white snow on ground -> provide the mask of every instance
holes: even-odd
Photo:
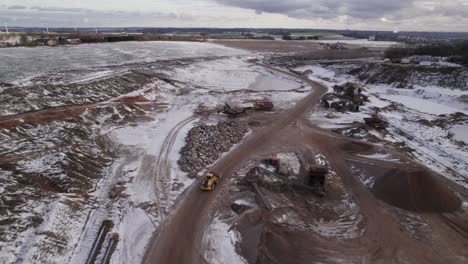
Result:
[[[168,213],[176,200],[194,181],[178,169],[177,162],[186,134],[200,120],[195,118],[188,121],[173,138],[172,147],[168,153],[168,162],[170,166],[170,174],[164,179],[155,179],[157,158],[161,150],[164,140],[176,125],[190,117],[199,106],[214,107],[222,106],[226,102],[232,102],[236,104],[250,104],[255,100],[270,98],[279,109],[289,107],[304,97],[311,88],[286,76],[279,75],[250,64],[241,59],[233,57],[201,62],[195,66],[179,64],[167,72],[171,78],[182,81],[177,87],[161,82],[153,84],[161,89],[158,93],[144,96],[153,100],[163,108],[150,113],[154,121],[121,127],[95,127],[104,135],[109,136],[115,145],[122,150],[122,156],[115,159],[113,164],[98,183],[95,190],[85,202],[81,196],[73,197],[60,197],[45,209],[36,208],[44,212],[44,221],[39,228],[31,228],[21,234],[15,242],[0,245],[0,262],[12,263],[19,256],[25,260],[32,256],[40,256],[43,263],[81,263],[87,258],[101,223],[105,220],[113,220],[114,226],[111,232],[119,234],[119,242],[110,263],[138,263],[142,259],[146,245]],[[164,59],[204,56],[236,55],[244,53],[235,50],[220,48],[211,49],[212,45],[185,43],[174,44],[168,51],[162,49],[164,45],[156,43],[145,43],[141,50],[132,49],[140,43],[128,44],[128,52],[132,53],[133,62],[144,60],[152,61]],[[25,169],[36,167],[36,171],[51,170],[46,165],[53,162],[57,157],[51,155],[38,158],[34,161],[23,164]],[[77,57],[92,54],[103,46],[83,45],[77,50],[71,49],[70,57]],[[81,58],[70,70],[87,66],[102,66],[93,58]],[[100,78],[116,73],[103,69],[93,74],[85,75],[82,79]],[[115,185],[123,185],[122,197],[110,198],[109,194]],[[91,205],[81,210],[74,210],[69,201]],[[57,71],[55,63],[51,69],[46,67],[37,72],[44,74]],[[103,64],[124,63],[120,58],[109,58]],[[190,52],[186,51],[179,53],[173,49],[184,49],[193,47]],[[25,76],[29,76],[28,71],[36,71],[35,67],[25,69]],[[139,95],[150,86],[128,95]],[[6,76],[20,81],[23,76]],[[1,72],[3,60],[0,64],[0,75],[8,75],[8,72]],[[246,93],[231,92],[235,90],[250,90]],[[65,51],[60,47],[52,51],[60,53]],[[21,64],[22,57],[16,58],[11,58]],[[274,97],[268,90],[276,90]],[[65,80],[81,80],[71,77]],[[266,84],[258,79],[268,80]],[[232,251],[229,256],[235,258]],[[124,52],[116,51],[119,55]]]
[[[236,203],[234,204],[249,206],[255,206],[256,204],[253,200],[247,199],[239,199],[233,202]]]
[[[57,163],[55,162],[62,160],[66,155],[65,153],[57,152],[59,153],[50,154],[38,157],[38,158],[30,160],[18,162],[18,165],[23,168],[25,168],[21,170],[28,173],[41,173],[47,171],[52,173],[56,172],[60,172],[60,168],[55,168],[50,165],[55,164]]]
[[[273,216],[276,223],[292,225],[296,228],[301,228],[305,230],[310,230],[324,237],[346,240],[347,239],[351,239],[359,237],[363,235],[366,230],[361,227],[365,217],[359,213],[359,208],[357,204],[353,202],[349,196],[344,196],[341,205],[332,204],[334,205],[323,205],[324,208],[331,208],[336,215],[333,219],[327,220],[322,218],[312,219],[309,218],[305,219],[292,209],[285,209],[274,212]],[[295,205],[292,203],[288,205],[292,208]],[[280,207],[284,207],[284,203],[283,205]]]
[[[118,228],[118,233],[121,234],[116,250],[114,254],[119,257],[113,257],[111,263],[140,263],[144,256],[146,246],[150,240],[156,227],[145,211],[139,208],[134,208],[130,207],[125,213],[133,217],[124,217]]]
[[[179,134],[175,138],[173,147],[168,156],[171,169],[167,179],[155,179],[154,171],[158,169],[156,165],[158,155],[163,146],[163,142],[177,124],[190,117],[197,105],[186,105],[174,105],[168,112],[155,114],[159,121],[140,124],[135,127],[125,127],[111,131],[111,136],[119,143],[136,149],[138,154],[138,160],[126,169],[127,176],[133,178],[132,182],[128,184],[127,191],[129,203],[124,203],[125,208],[120,214],[121,219],[115,219],[118,225],[117,230],[121,237],[115,254],[112,259],[112,263],[128,263],[141,261],[144,254],[145,246],[163,220],[165,212],[172,206],[181,193],[191,185],[194,180],[189,178],[186,173],[181,172],[178,168],[177,161],[180,156],[179,152],[185,143],[185,137],[195,120],[190,122],[180,130]],[[167,192],[166,198],[159,195],[163,192]]]
[[[335,71],[328,69],[325,68],[318,65],[305,65],[307,66],[302,66],[294,69],[297,71],[302,72],[310,71],[312,72],[306,76],[311,80],[316,81],[325,85],[329,87],[329,92],[333,91],[332,86],[338,84],[344,83],[344,82],[352,80],[351,77],[347,76],[339,76]]]
[[[108,77],[115,74],[121,74],[125,73],[124,71],[104,70],[97,70],[97,71],[86,74],[80,76],[70,80],[70,83],[74,83],[87,82],[93,80],[100,79],[106,77]]]
[[[357,155],[359,156],[371,159],[381,160],[395,162],[401,161],[397,158],[393,158],[391,154],[381,153],[373,153],[375,154],[365,155]]]
[[[386,95],[385,98],[394,102],[403,104],[406,107],[425,113],[437,115],[448,114],[456,113],[461,111],[459,109],[448,106],[438,103],[433,102],[426,99],[422,99],[408,96],[400,95]],[[461,110],[464,112],[466,111]],[[465,112],[468,113],[468,111]]]
[[[130,42],[87,44],[75,46],[43,47],[29,48],[20,47],[0,50],[0,79],[5,82],[14,82],[20,84],[27,84],[31,76],[41,76],[50,74],[54,75],[61,72],[70,71],[76,71],[78,75],[81,75],[79,71],[83,70],[87,70],[95,68],[99,70],[111,65],[120,65],[134,63],[143,63],[186,58],[191,58],[215,56],[226,56],[247,55],[251,53],[242,50],[229,48],[209,43],[187,42]],[[72,81],[76,81],[75,77]]]
[[[75,223],[85,223],[90,211],[88,207],[81,210],[76,210],[63,196],[59,201],[49,204],[48,212],[44,221],[35,231],[37,235],[33,237],[29,240],[24,242],[21,248],[24,252],[20,252],[19,255],[22,256],[24,263],[67,263],[70,261],[71,253],[79,241],[82,231],[82,226]]]
[[[257,76],[255,82],[248,87],[257,90],[266,90],[270,91],[275,90],[293,90],[298,88],[298,83],[285,80],[278,80],[278,79],[271,76],[265,75],[261,75]]]
[[[359,213],[359,208],[355,205],[346,209],[339,217],[338,221],[327,221],[323,219],[320,219],[310,226],[310,228],[319,234],[326,237],[331,237],[345,239],[351,239],[362,236],[365,230],[358,227],[365,218]]]
[[[301,93],[294,91],[304,86],[303,83],[284,76],[280,76],[274,73],[265,70],[261,67],[252,65],[239,58],[230,58],[228,59],[223,59],[208,63],[204,62],[196,63],[184,68],[176,68],[173,73],[169,73],[177,80],[184,82],[189,85],[207,88],[206,93],[213,91],[225,92],[229,92],[241,90],[265,91],[265,94],[259,94],[258,99],[267,96],[273,96],[277,95],[272,91],[284,92],[279,94],[285,96],[293,96],[298,95],[304,97]]]
[[[206,249],[203,255],[207,263],[218,264],[230,263],[231,264],[238,264],[247,263],[236,251],[236,245],[241,242],[241,237],[240,233],[232,229],[231,229],[229,225],[221,221],[219,218],[215,217],[211,223],[206,230],[205,235],[202,242],[204,247],[201,247]]]
[[[397,142],[403,142],[415,151],[414,155],[416,159],[440,174],[468,188],[468,184],[466,180],[468,177],[468,152],[466,146],[459,146],[450,139],[449,130],[437,126],[429,127],[418,122],[421,117],[418,113],[409,112],[382,112],[381,114],[390,124],[389,130],[392,134],[393,140]],[[449,170],[454,170],[456,174],[451,173]]]
[[[187,83],[191,85],[195,85],[207,88],[211,91],[216,90],[229,91],[245,89],[259,77],[259,73],[252,70],[249,64],[240,59],[235,59],[231,58],[229,59],[223,59],[208,63],[204,62],[196,63],[184,68],[176,68],[174,74],[174,79]]]
[[[434,115],[447,114],[458,112],[462,112],[468,115],[468,105],[459,100],[460,96],[468,96],[468,91],[465,91],[454,89],[453,90],[434,86],[423,87],[416,84],[413,89],[400,89],[392,87],[388,85],[368,85],[367,88],[370,93],[390,102],[400,103],[409,108],[420,112]],[[378,107],[385,107],[378,105],[374,105]]]
[[[351,165],[351,168],[354,174],[358,176],[362,183],[369,188],[373,188],[373,187],[375,183],[375,177],[371,175],[370,176],[367,172],[360,169],[353,165]]]
[[[468,144],[468,125],[464,125],[460,126],[455,126],[450,130],[453,135],[454,135],[453,137],[455,140],[464,142]]]
[[[419,120],[426,120],[431,121],[439,118],[441,114],[453,114],[457,112],[468,114],[468,105],[459,98],[468,95],[468,91],[446,89],[441,87],[431,86],[426,87],[416,86],[412,89],[398,89],[390,85],[370,85],[365,85],[365,91],[369,96],[370,101],[357,113],[343,113],[325,110],[315,112],[309,118],[323,128],[332,129],[351,127],[354,122],[362,124],[364,118],[374,114],[376,110],[380,110],[379,115],[391,126],[386,130],[392,134],[387,134],[372,130],[369,133],[383,140],[394,143],[404,143],[414,150],[413,154],[415,160],[419,161],[444,176],[468,188],[468,147],[459,145],[455,141],[466,138],[467,130],[465,124],[458,124],[449,129],[434,125],[428,126]],[[319,81],[329,86],[346,82],[359,82],[355,77],[335,73],[331,70],[325,69],[319,65],[315,64],[296,68],[299,71],[312,70],[313,72],[308,77],[313,80]],[[387,107],[392,104],[396,104],[399,108]]]

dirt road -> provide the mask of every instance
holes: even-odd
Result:
[[[288,255],[288,263],[309,263],[314,260],[325,261],[327,259],[318,259],[311,248],[319,248],[326,252],[338,252],[362,263],[461,263],[468,243],[462,234],[455,234],[447,229],[443,215],[445,209],[456,210],[460,205],[458,198],[436,177],[431,176],[427,169],[406,159],[402,153],[401,158],[405,163],[397,164],[390,162],[368,160],[355,154],[371,150],[379,150],[380,147],[350,139],[319,128],[309,122],[306,117],[318,103],[320,98],[326,91],[326,87],[299,76],[263,65],[272,70],[293,76],[310,84],[313,88],[310,94],[288,111],[277,113],[270,124],[258,130],[216,164],[212,169],[223,176],[222,183],[216,191],[211,193],[202,193],[196,183],[183,197],[172,215],[168,217],[159,234],[153,239],[146,252],[144,263],[208,263],[203,257],[202,239],[217,201],[230,181],[232,174],[249,160],[261,154],[269,151],[316,149],[325,155],[330,165],[341,179],[346,189],[354,198],[366,220],[366,231],[362,238],[348,242],[335,242],[323,240],[321,245],[308,246],[315,241],[304,239],[304,234],[284,233],[279,238],[274,236],[270,237],[269,246],[279,250],[268,251],[267,261],[261,263],[282,263],[281,259]],[[430,218],[435,225],[434,238],[437,242],[451,240],[450,250],[435,250],[433,244],[417,241],[407,232],[402,232],[400,221],[396,214],[383,205],[381,200],[399,205],[400,200],[385,196],[389,192],[397,192],[395,196],[405,198],[409,210],[426,210],[431,213]],[[392,182],[384,182],[380,199],[353,174],[349,162],[357,162],[373,168],[379,168],[384,171],[394,169],[423,172],[423,177],[404,176],[403,185],[392,186]],[[301,242],[299,246],[286,249],[282,243],[295,240]],[[463,218],[453,215],[457,219],[449,223],[464,222]],[[459,194],[466,197],[466,192]],[[433,199],[435,192],[438,196]],[[459,229],[465,228],[462,224]]]

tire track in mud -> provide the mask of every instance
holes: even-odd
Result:
[[[164,209],[166,209],[169,200],[168,193],[168,183],[170,176],[170,172],[171,166],[169,156],[173,148],[175,142],[178,136],[181,129],[191,122],[198,118],[194,116],[189,117],[180,122],[174,127],[170,131],[166,137],[161,148],[158,156],[156,162],[156,171],[154,175],[155,183],[155,189],[158,200],[161,205],[159,207],[159,215],[162,221],[165,215]]]

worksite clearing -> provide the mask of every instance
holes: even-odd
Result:
[[[440,86],[429,80],[427,85],[404,83],[410,87],[401,87],[402,79],[390,84],[378,79],[380,73],[362,69],[369,64],[384,63],[380,48],[345,46],[324,62],[331,50],[319,43],[308,42],[294,54],[298,42],[267,42],[217,41],[213,43],[163,43],[159,42],[96,44],[54,48],[55,53],[65,53],[77,60],[74,68],[43,67],[38,76],[12,48],[7,63],[18,65],[10,70],[0,61],[4,82],[0,84],[0,101],[5,108],[0,109],[0,263],[445,263],[468,263],[468,147],[465,136],[468,122],[467,89]],[[102,61],[84,57],[87,51],[115,57]],[[30,54],[47,63],[49,54]],[[22,68],[26,69],[20,74],[13,73]]]

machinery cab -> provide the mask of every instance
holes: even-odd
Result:
[[[205,176],[202,182],[201,186],[201,190],[207,191],[211,191],[215,190],[216,186],[217,185],[220,178],[218,175],[212,172],[208,172]]]

